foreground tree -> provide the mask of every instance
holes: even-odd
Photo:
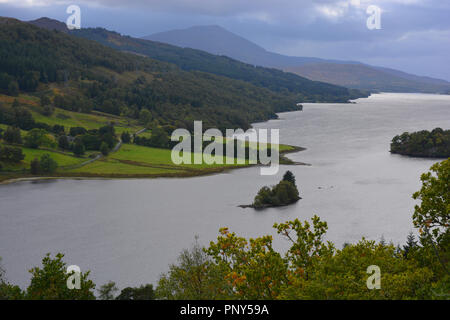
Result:
[[[419,228],[423,232],[429,233],[429,237],[436,242],[442,240],[444,236],[448,236],[450,223],[450,160],[445,160],[432,166],[429,172],[422,174],[421,178],[422,186],[418,192],[414,193],[413,198],[421,201],[420,205],[416,205],[413,217],[413,222],[416,228]]]
[[[114,298],[115,293],[119,290],[118,289],[114,281],[109,281],[109,282],[103,285],[97,290],[99,294],[99,299],[104,300],[113,300]]]
[[[196,241],[193,247],[189,250],[183,250],[178,259],[178,264],[169,265],[169,272],[161,276],[156,292],[156,296],[161,299],[167,299],[171,300],[178,299],[205,300],[214,299],[218,299],[222,297],[221,290],[223,290],[222,273],[212,262],[201,246]]]
[[[16,300],[23,299],[24,295],[21,289],[17,286],[12,285],[7,282],[5,274],[7,274],[6,273],[2,266],[1,261],[1,256],[0,259],[0,300]]]
[[[435,262],[429,260],[424,264],[415,258],[405,259],[402,251],[392,245],[387,245],[363,239],[356,244],[348,244],[341,250],[337,250],[332,243],[324,240],[327,224],[314,215],[312,222],[295,220],[273,225],[279,235],[290,242],[291,246],[284,255],[273,248],[272,236],[265,236],[252,239],[242,238],[224,228],[220,230],[220,234],[216,242],[212,242],[204,251],[207,255],[202,256],[198,247],[196,253],[203,258],[193,264],[191,260],[186,260],[186,253],[178,265],[171,266],[171,271],[162,277],[157,290],[158,298],[167,299],[201,299],[207,297],[213,299],[429,299],[445,297],[433,294],[435,289],[442,293],[448,287],[442,275],[435,274],[428,265]],[[380,267],[382,278],[380,289],[370,290],[367,285],[369,277],[367,270],[372,264]]]
[[[448,293],[450,289],[450,269],[449,265],[450,257],[450,233],[449,229],[450,209],[450,159],[435,164],[430,168],[430,172],[425,173],[421,176],[422,186],[418,192],[414,193],[413,198],[422,201],[415,208],[413,219],[414,226],[419,229],[422,250],[416,250],[412,255],[425,266],[429,266],[433,271],[436,278],[442,279],[436,286],[436,290],[441,290]]]
[[[130,287],[124,288],[121,292],[116,298],[116,300],[154,300],[155,298],[155,293],[152,284],[145,284],[147,285],[142,285],[139,287]]]
[[[80,289],[69,289],[67,285],[67,281],[72,274],[68,274],[66,271],[66,263],[62,260],[64,255],[59,253],[52,259],[48,253],[42,260],[42,268],[38,267],[33,268],[29,271],[32,275],[31,283],[26,291],[26,298],[28,299],[49,300],[92,300],[96,298],[93,292],[95,287],[94,283],[88,278],[90,272],[80,273]]]

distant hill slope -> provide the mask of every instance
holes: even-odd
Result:
[[[215,55],[199,50],[179,47],[158,42],[134,38],[100,28],[87,28],[85,29],[71,31],[71,34],[96,41],[110,47],[128,52],[132,52],[159,60],[172,63],[187,71],[197,70],[247,82],[259,87],[265,88],[282,94],[299,102],[345,102],[351,99],[368,96],[367,93],[351,90],[344,87],[321,82],[313,81],[297,75],[272,68],[258,67],[235,60],[228,57]]]
[[[326,82],[346,86],[352,88],[380,91],[399,92],[418,92],[441,93],[450,93],[450,83],[446,81],[427,77],[422,77],[391,69],[371,66],[353,61],[328,60],[308,57],[295,57],[282,55],[267,51],[263,48],[218,26],[197,26],[185,29],[163,32],[144,37],[144,39],[154,40],[170,44],[202,50],[216,54],[222,54],[247,63],[270,67],[274,67],[289,71],[312,80]]]
[[[371,88],[373,90],[388,92],[416,92],[445,93],[450,92],[450,83],[440,80],[410,75],[396,70],[374,67],[358,64],[344,64],[322,63],[316,64],[308,64],[300,66],[284,68],[287,71],[301,75],[309,79],[337,84],[352,88],[363,89]]]
[[[67,33],[69,30],[66,24],[62,22],[52,19],[45,17],[40,18],[35,20],[29,21],[29,23],[39,27],[44,28],[50,30],[55,30]]]
[[[86,29],[68,31],[72,35],[96,41],[104,45],[127,52],[149,57],[161,61],[172,63],[184,70],[189,71],[196,70],[247,82],[259,87],[265,88],[281,94],[285,97],[297,102],[346,102],[350,99],[368,96],[368,92],[363,92],[356,90],[350,90],[344,87],[310,80],[291,73],[284,72],[276,69],[257,67],[223,56],[214,55],[200,50],[186,49],[171,45],[125,36],[118,33],[101,28],[84,28]],[[60,22],[45,18],[28,22],[52,30],[59,26]],[[277,113],[282,109],[276,109]]]
[[[150,121],[156,125],[169,125],[191,129],[194,120],[204,120],[204,127],[231,128],[248,128],[251,122],[266,120],[277,117],[274,112],[296,110],[294,97],[256,86],[249,83],[198,71],[185,71],[173,64],[119,51],[92,41],[61,32],[50,31],[12,18],[0,18],[0,92],[12,96],[22,92],[37,96],[46,95],[56,107],[79,112],[89,112],[93,109],[112,114],[138,118],[141,110],[146,109],[150,111]]]

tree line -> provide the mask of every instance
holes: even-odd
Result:
[[[440,128],[434,128],[431,132],[426,130],[411,133],[405,132],[403,134],[395,136],[392,140],[390,147],[391,153],[399,154],[417,157],[423,157],[446,158],[450,157],[450,130],[444,130]]]
[[[294,97],[297,102],[344,102],[368,95],[363,92],[321,82],[309,80],[300,76],[273,68],[268,68],[244,63],[225,56],[214,55],[203,51],[189,48],[183,48],[163,43],[123,36],[115,32],[100,28],[85,28],[69,32],[78,37],[93,40],[115,49],[135,52],[157,60],[172,63],[183,70],[205,72],[245,82],[280,93]]]
[[[48,97],[51,104],[56,107],[78,112],[87,112],[95,110],[128,117],[137,118],[142,110],[148,110],[153,120],[159,121],[159,125],[173,125],[177,127],[188,128],[196,120],[202,120],[207,127],[248,129],[250,123],[277,117],[275,112],[295,110],[297,99],[282,92],[277,92],[251,83],[197,70],[184,70],[173,64],[122,52],[102,45],[96,42],[60,32],[50,31],[12,19],[0,18],[8,23],[0,23],[0,93],[16,96],[21,93],[40,93],[52,84],[58,85],[58,92],[49,92]]]

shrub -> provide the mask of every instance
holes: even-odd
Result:
[[[60,149],[66,150],[70,149],[70,146],[69,141],[67,136],[63,135],[58,138],[58,145]]]
[[[85,151],[85,147],[81,140],[77,139],[74,144],[73,149],[74,154],[78,156],[84,155]]]
[[[22,149],[18,147],[9,146],[5,146],[1,147],[0,145],[0,161],[4,162],[17,163],[21,161],[25,158],[25,156],[22,151]]]
[[[131,137],[129,133],[130,132],[123,132],[121,136],[121,139],[123,143],[130,143],[131,141]]]
[[[22,139],[20,129],[16,127],[10,127],[12,126],[8,127],[3,135],[3,138],[6,142],[11,143],[18,144],[22,144]]]
[[[31,161],[30,166],[30,173],[35,175],[40,173],[40,162],[38,158],[35,158]]]
[[[108,155],[108,154],[110,150],[109,151],[109,146],[104,142],[103,141],[100,147],[100,149],[101,153],[105,156]]]
[[[43,154],[40,160],[40,168],[41,172],[46,173],[51,173],[55,172],[58,166],[57,162],[53,159],[51,157],[49,154]]]

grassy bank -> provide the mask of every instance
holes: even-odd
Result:
[[[23,151],[26,156],[20,165],[8,168],[11,172],[3,172],[0,176],[0,183],[5,183],[19,179],[36,179],[37,177],[29,174],[29,164],[31,160],[44,154],[48,153],[57,161],[60,166],[55,173],[41,178],[62,178],[66,177],[91,178],[145,178],[168,177],[191,177],[219,173],[227,170],[252,166],[246,160],[246,164],[226,164],[226,159],[224,156],[224,164],[186,164],[174,165],[171,159],[171,150],[166,149],[152,148],[130,144],[123,144],[118,151],[91,163],[81,166],[79,166],[89,158],[79,158],[57,152],[53,152],[46,150],[23,148]],[[305,150],[302,148],[285,145],[280,145],[280,155]],[[280,164],[295,164],[291,161],[282,160],[286,157],[280,156]]]
[[[30,165],[33,159],[40,158],[45,154],[49,154],[58,164],[57,170],[53,173],[42,178],[82,177],[87,178],[141,178],[164,177],[189,177],[217,173],[232,169],[251,166],[248,160],[239,165],[236,160],[223,157],[223,164],[194,164],[194,154],[190,152],[191,164],[181,164],[177,165],[172,162],[170,149],[153,148],[134,144],[122,144],[118,150],[91,162],[91,160],[99,151],[87,151],[84,156],[76,156],[70,151],[64,151],[56,147],[41,147],[37,149],[28,148],[21,145],[14,145],[21,148],[25,158],[20,163],[3,163],[0,172],[0,183],[4,183],[18,179],[36,179],[40,177],[30,174]],[[39,104],[39,98],[31,95],[20,95],[15,98],[0,94],[0,103],[11,106],[16,98],[21,108],[31,112],[34,121],[52,126],[57,125],[64,126],[66,134],[71,127],[82,127],[88,129],[97,129],[112,123],[118,137],[124,130],[132,134],[144,129],[136,119],[131,119],[98,112],[84,113],[70,111],[58,108],[54,108],[53,112],[49,115],[44,115]],[[279,148],[281,164],[296,164],[283,155],[303,150],[303,148],[280,144]],[[151,138],[151,131],[141,132],[140,136]],[[0,129],[6,130],[7,125],[0,123]],[[28,132],[21,129],[22,138],[26,136]],[[267,145],[260,144],[258,148],[267,148]],[[0,141],[0,147],[7,143]],[[50,139],[57,140],[57,136],[55,135]]]

